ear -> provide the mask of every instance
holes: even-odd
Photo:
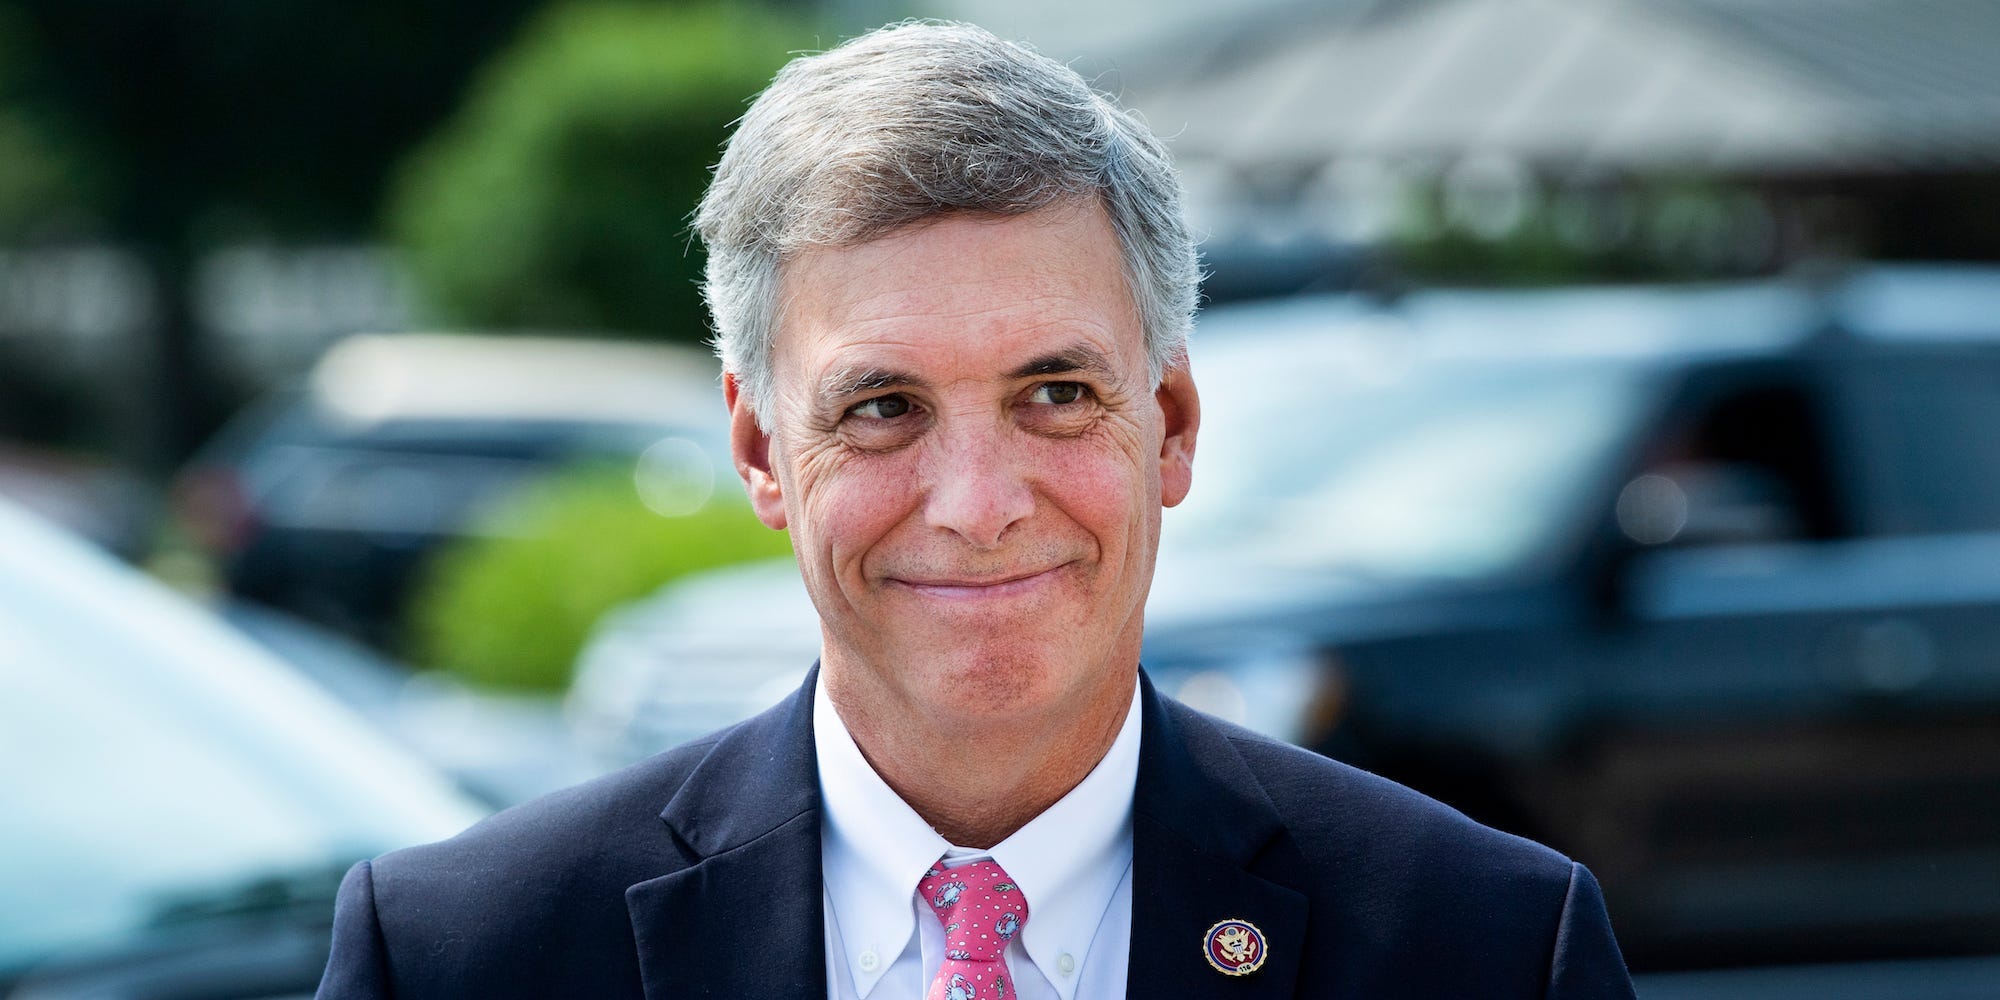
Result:
[[[1192,466],[1200,420],[1200,401],[1187,361],[1183,358],[1167,371],[1156,393],[1156,401],[1162,412],[1164,428],[1160,457],[1161,492],[1163,507],[1177,506],[1191,489]]]
[[[781,484],[775,474],[771,460],[771,435],[760,427],[750,401],[742,392],[735,373],[725,373],[723,383],[725,399],[730,415],[730,440],[733,463],[744,484],[753,509],[762,523],[774,530],[781,530],[787,527]]]

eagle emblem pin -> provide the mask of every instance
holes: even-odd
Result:
[[[1204,938],[1204,953],[1210,965],[1223,974],[1233,976],[1248,975],[1261,967],[1267,956],[1265,939],[1262,931],[1248,921],[1233,918],[1218,922],[1209,929]]]

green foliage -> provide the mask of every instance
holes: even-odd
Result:
[[[791,52],[815,42],[808,30],[756,8],[595,2],[558,5],[530,25],[487,69],[458,116],[407,164],[389,206],[388,229],[404,251],[424,299],[447,322],[482,326],[604,329],[700,340],[706,331],[697,285],[703,260],[688,223],[730,126]]]
[[[117,240],[146,244],[174,256],[241,239],[353,239],[371,230],[379,214],[389,165],[437,127],[460,101],[474,70],[504,43],[544,0],[307,0],[168,3],[127,0],[0,0],[0,79],[18,79],[20,92],[84,172],[89,213]]]
[[[0,233],[10,237],[31,231],[51,214],[51,210],[81,200],[72,180],[71,159],[30,117],[12,109],[0,108]]]
[[[31,97],[40,61],[32,31],[18,10],[0,5],[0,238],[11,240],[32,239],[42,231],[84,221],[94,202],[89,161],[71,130],[64,127],[64,117]]]
[[[641,503],[629,466],[598,465],[560,472],[523,490],[493,512],[494,523],[506,530],[449,547],[430,562],[412,597],[409,626],[410,658],[416,665],[444,669],[473,684],[493,688],[558,692],[567,686],[575,660],[591,627],[602,614],[685,573],[789,553],[788,535],[765,528],[734,492],[682,517],[662,517]]]
[[[1605,189],[1537,189],[1516,218],[1498,232],[1479,233],[1454,216],[1442,184],[1418,190],[1405,206],[1404,216],[1385,246],[1402,270],[1421,283],[1535,286],[1608,281],[1688,281],[1760,274],[1777,260],[1771,216],[1753,191],[1702,178],[1652,177]]]

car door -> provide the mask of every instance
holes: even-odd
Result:
[[[1614,520],[1628,547],[1614,571],[1619,595],[1597,687],[1604,718],[1618,720],[1596,746],[1581,796],[1595,804],[1592,843],[1627,935],[1639,946],[1634,961],[1652,965],[1852,958],[1995,946],[2000,925],[2000,739],[1992,722],[2000,613],[2000,445],[2000,382],[1966,358],[1852,346],[1800,359],[1795,370],[1695,389],[1685,415],[1623,489]]]

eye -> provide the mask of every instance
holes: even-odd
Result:
[[[910,402],[906,397],[893,394],[870,399],[854,405],[847,412],[851,415],[869,419],[883,420],[892,419],[905,415],[910,409]]]
[[[1037,385],[1030,397],[1030,401],[1038,404],[1067,405],[1078,402],[1086,397],[1088,390],[1081,382],[1048,382]]]

